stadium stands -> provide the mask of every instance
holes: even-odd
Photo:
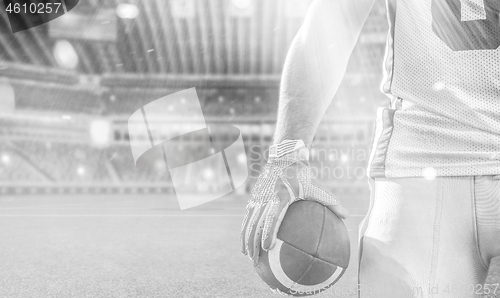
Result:
[[[119,119],[110,119],[113,123],[111,142],[105,146],[95,146],[86,134],[81,134],[80,141],[70,142],[53,135],[59,133],[45,118],[36,128],[32,127],[17,136],[7,135],[8,141],[4,142],[0,148],[0,177],[2,181],[0,187],[6,192],[19,192],[19,187],[24,187],[21,192],[31,193],[33,187],[38,188],[35,192],[52,193],[71,191],[84,193],[98,189],[105,191],[121,191],[134,188],[136,192],[146,189],[150,192],[173,192],[172,183],[168,174],[165,170],[164,160],[159,159],[149,171],[141,171],[135,168],[128,139],[126,121]],[[365,166],[368,156],[368,148],[373,128],[370,121],[324,121],[318,131],[311,154],[312,163],[317,170],[316,175],[326,186],[338,192],[355,191],[357,187],[365,187]],[[267,157],[267,149],[272,141],[273,121],[264,121],[248,120],[242,123],[231,123],[240,129],[245,143],[249,173],[249,177],[245,191],[249,191]],[[190,152],[197,152],[202,146],[197,139],[178,138],[177,145],[181,148],[190,148]],[[65,124],[64,130],[78,132],[86,121],[91,121],[91,118],[73,116],[73,122]],[[203,173],[198,173],[195,189],[200,190],[211,187]],[[37,140],[35,135],[45,136]],[[52,134],[51,138],[45,137]]]
[[[147,103],[179,90],[195,86],[207,124],[232,124],[241,130],[246,148],[250,176],[245,188],[248,192],[265,160],[266,151],[272,140],[278,100],[280,75],[287,49],[302,21],[305,9],[299,11],[290,6],[290,1],[257,0],[252,2],[255,7],[235,15],[223,0],[200,0],[198,8],[187,14],[174,12],[171,1],[139,1],[138,8],[142,12],[136,20],[117,19],[117,40],[99,41],[76,37],[71,41],[80,60],[75,70],[62,69],[53,58],[52,47],[56,39],[47,24],[20,34],[2,34],[0,41],[0,75],[4,83],[11,86],[15,94],[15,112],[0,116],[0,180],[0,189],[3,193],[128,192],[172,192],[171,180],[161,164],[145,172],[136,169],[131,154],[127,124],[128,117]],[[316,136],[312,153],[314,166],[319,169],[318,178],[335,191],[356,191],[358,185],[365,187],[364,169],[368,158],[368,149],[373,131],[372,121],[376,107],[388,104],[388,99],[379,92],[386,29],[384,1],[379,0],[372,11],[350,61],[345,78]],[[74,12],[84,18],[103,10],[114,9],[116,0],[82,2]],[[111,124],[109,142],[97,146],[88,128],[96,118]],[[180,140],[179,146],[199,147],[194,140]],[[0,26],[7,27],[6,15],[0,15]],[[204,189],[204,178],[200,176],[198,186]],[[161,11],[172,11],[163,16],[157,14]],[[40,55],[32,54],[35,47]]]

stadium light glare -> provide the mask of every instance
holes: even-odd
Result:
[[[232,0],[233,5],[239,9],[243,9],[242,10],[249,8],[251,3],[251,0]]]
[[[109,144],[110,140],[111,126],[108,120],[102,120],[98,119],[100,120],[93,120],[90,125],[90,135],[92,143],[97,146],[105,146]]]
[[[155,170],[160,173],[166,172],[167,170],[166,165],[164,160],[156,160],[154,164]]]
[[[116,13],[120,18],[125,19],[135,19],[139,14],[139,10],[137,6],[133,4],[127,3],[122,3],[118,5],[116,9]]]
[[[6,164],[10,163],[10,156],[6,154],[3,154],[1,158],[1,159],[4,164]]]
[[[446,87],[446,86],[445,82],[439,81],[440,82],[436,82],[433,86],[433,89],[437,91],[441,91],[445,89]]]
[[[57,63],[61,68],[70,69],[75,69],[78,65],[79,59],[75,49],[69,41],[63,40],[58,40],[55,44],[53,50],[53,55]]]
[[[215,176],[215,174],[213,170],[209,168],[208,168],[204,170],[202,176],[203,174],[204,179],[208,180],[206,181],[211,181]]]
[[[437,176],[437,172],[435,168],[431,167],[427,167],[422,170],[422,175],[424,178],[425,179],[430,181],[435,179]]]
[[[244,164],[246,164],[247,161],[246,156],[245,154],[241,153],[242,154],[238,155],[237,159],[239,163]]]
[[[85,173],[85,168],[83,166],[79,166],[77,169],[77,174],[81,176],[83,176]]]

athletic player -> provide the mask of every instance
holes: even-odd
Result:
[[[387,0],[389,30],[384,68],[385,76],[381,89],[391,98],[392,107],[378,108],[377,127],[368,168],[372,195],[369,211],[361,226],[359,283],[362,297],[479,297],[500,289],[484,285],[490,263],[500,254],[500,175],[500,145],[500,0]],[[308,162],[308,151],[319,122],[339,86],[351,53],[374,0],[315,0],[311,5],[304,23],[291,45],[282,77],[276,130],[267,165],[252,191],[242,229],[242,250],[256,262],[259,258],[259,246],[266,250],[273,246],[279,225],[290,202],[300,199],[315,200],[327,205],[339,216],[345,218],[347,212],[331,194],[312,184]]]

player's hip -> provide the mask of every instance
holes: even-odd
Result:
[[[360,265],[359,280],[362,297],[478,297],[491,289],[485,289],[484,281],[491,258],[500,254],[500,180],[493,176],[471,176],[467,177],[437,177],[431,180],[423,178],[380,178],[371,180],[371,200],[370,209],[360,228]]]

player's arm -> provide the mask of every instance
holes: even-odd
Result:
[[[340,217],[344,218],[349,214],[331,193],[319,187],[312,182],[310,168],[308,162],[308,150],[318,125],[341,82],[351,53],[364,23],[375,0],[314,0],[309,9],[303,25],[296,36],[288,53],[285,65],[280,93],[278,118],[274,144],[270,149],[268,163],[259,178],[251,193],[242,225],[241,239],[242,243],[242,252],[250,257],[257,264],[261,248],[267,251],[274,246],[279,227],[289,206],[297,200],[314,200],[328,207]]]
[[[278,116],[274,141],[276,145],[287,139],[293,140],[302,139],[309,149],[319,123],[336,92],[344,75],[348,61],[366,19],[375,0],[314,0],[311,5],[302,26],[294,39],[287,55],[281,82]]]

